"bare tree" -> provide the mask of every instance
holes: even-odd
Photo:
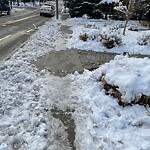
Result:
[[[138,0],[124,0],[124,2],[119,4],[119,6],[117,7],[115,7],[115,9],[125,14],[125,24],[123,32],[123,35],[125,35],[126,30],[128,22],[134,14],[139,8],[140,6],[140,2],[142,1]]]

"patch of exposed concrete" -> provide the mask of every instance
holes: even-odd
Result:
[[[65,110],[60,110],[56,108],[55,108],[51,110],[53,117],[59,119],[61,122],[62,120],[62,122],[66,128],[66,131],[68,135],[68,139],[70,146],[71,150],[75,150],[74,142],[75,140],[75,125],[74,121],[71,116],[72,111],[68,110],[64,111]]]
[[[50,71],[51,73],[52,74],[58,76],[66,76],[67,74],[71,74],[75,72],[76,71],[79,73],[83,73],[84,69],[92,70],[97,68],[101,65],[107,62],[108,62],[114,58],[116,54],[111,53],[107,53],[88,51],[70,50],[64,50],[60,51],[53,51],[49,53],[44,57],[41,58],[37,61],[33,63],[37,66],[37,67],[39,70],[46,69]]]
[[[89,70],[93,70],[98,68],[99,66],[104,64],[105,63],[109,62],[109,61],[114,59],[114,57],[118,54],[113,53],[99,52],[89,51],[85,51],[81,50],[83,51],[78,51],[79,56],[81,63],[83,67],[84,68]]]
[[[61,25],[60,29],[59,29],[64,36],[68,34],[71,35],[73,31],[69,29],[71,28],[71,26]]]
[[[49,53],[44,57],[41,58],[37,61],[33,63],[37,66],[37,68],[40,70],[44,69],[44,68],[50,71],[51,73],[52,74],[58,76],[66,76],[68,74],[74,73],[75,71],[79,71],[77,72],[82,73],[83,71],[83,67],[79,58],[79,55],[77,51],[69,50],[63,50],[61,51],[53,51]]]
[[[62,13],[61,16],[61,20],[65,20],[69,18],[69,13]]]

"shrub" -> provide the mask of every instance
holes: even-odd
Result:
[[[83,41],[87,41],[88,37],[89,36],[85,33],[81,35],[80,34],[79,39]]]
[[[145,34],[147,35],[142,35],[142,37],[139,37],[137,41],[138,44],[142,46],[143,45],[150,45],[150,34]]]
[[[98,28],[94,26],[96,25],[92,23],[93,24],[86,24],[86,26],[84,27],[89,28],[94,28],[89,31],[89,32],[81,34],[79,37],[79,39],[83,41],[92,40],[99,42],[103,42],[102,43],[106,48],[110,49],[116,46],[121,45],[122,41],[120,34],[119,28],[115,27],[112,27],[106,30],[106,32],[101,33]]]
[[[104,46],[108,48],[109,49],[114,48],[112,47],[116,47],[115,46],[120,44],[120,39],[116,36],[111,36],[105,39],[102,40],[104,41],[102,41]]]
[[[138,31],[138,26],[137,25],[133,25],[129,27],[128,30],[134,31]]]
[[[91,22],[89,22],[85,24],[84,27],[86,28],[90,28],[95,29],[96,27],[95,28],[95,23]]]
[[[134,104],[138,104],[146,106],[149,106],[150,108],[150,96],[145,95],[141,93],[141,95],[139,96],[135,96],[135,98],[134,99],[130,101],[126,101],[122,99],[122,95],[123,95],[121,91],[119,90],[119,86],[109,84],[105,79],[105,75],[106,76],[103,72],[101,76],[100,75],[100,80],[103,84],[104,90],[105,88],[105,93],[106,95],[110,95],[117,99],[119,104],[119,105],[124,106],[132,105]]]
[[[122,41],[121,37],[116,34],[110,33],[106,34],[108,33],[102,33],[104,34],[100,34],[101,41],[104,47],[105,47],[109,49],[110,49],[116,46],[121,45]]]

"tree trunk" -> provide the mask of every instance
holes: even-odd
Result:
[[[123,32],[123,35],[125,35],[126,30],[128,21],[130,20],[127,18],[125,24]]]

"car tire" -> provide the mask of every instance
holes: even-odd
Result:
[[[40,13],[40,16],[43,16],[43,13]]]
[[[8,10],[7,15],[10,15],[12,13],[9,11]]]

